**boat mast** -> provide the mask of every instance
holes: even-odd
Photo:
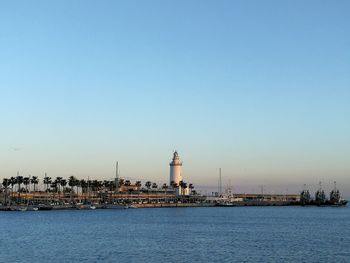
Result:
[[[115,192],[118,192],[119,186],[118,188],[119,182],[119,173],[118,168],[119,170],[119,164],[117,160],[116,165],[116,170],[115,185]]]
[[[222,194],[222,178],[221,167],[219,170],[219,196],[223,195]]]

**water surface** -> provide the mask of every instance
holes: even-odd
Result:
[[[350,208],[284,207],[240,207],[232,208],[218,207],[216,208],[175,208],[107,210],[67,211],[9,212],[0,212],[0,262],[299,262],[350,262]]]

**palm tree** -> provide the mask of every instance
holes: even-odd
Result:
[[[56,180],[55,180],[51,182],[50,186],[52,189],[53,195],[53,199],[55,199],[55,193],[57,193],[58,186],[57,188],[58,184]]]
[[[64,178],[60,177],[56,177],[55,181],[58,187],[58,192],[60,192],[61,180]]]
[[[62,191],[63,197],[64,199],[64,189],[67,184],[67,180],[62,178],[60,181],[60,186],[62,187]]]
[[[68,180],[68,185],[69,185],[71,189],[70,199],[72,202],[72,195],[74,191],[74,186],[78,185],[77,184],[77,180],[74,176],[70,176]]]
[[[109,199],[110,194],[109,196],[109,194],[110,188],[109,190],[110,186],[110,181],[106,180],[103,181],[104,192],[104,196],[103,200],[105,203],[106,199],[106,195]],[[107,196],[106,194],[107,191]]]
[[[37,176],[33,176],[31,179],[31,185],[32,183],[34,187],[33,188],[34,193],[36,190],[36,186],[39,182],[39,180]]]
[[[109,184],[110,189],[109,190],[109,194],[110,192],[109,199],[111,203],[112,200],[112,196],[113,190],[115,194],[117,192],[116,189],[120,186],[124,184],[124,179],[120,179],[118,183],[118,187],[116,184],[116,181],[114,180],[110,181]],[[114,199],[113,202],[115,201]]]
[[[182,180],[179,182],[180,194],[183,195],[183,186],[184,182]]]
[[[46,184],[46,192],[48,192],[49,186],[52,182],[52,180],[50,176],[49,178],[45,172],[45,176],[43,182],[45,186]]]
[[[120,178],[118,182],[118,191],[119,189],[120,188],[125,185],[125,183],[124,179]],[[115,186],[115,183],[114,184]]]
[[[14,184],[15,186],[17,182],[15,177],[11,177],[10,179],[11,191],[11,203],[13,202],[13,198]]]
[[[86,193],[88,183],[87,185],[87,182],[83,179],[79,181],[79,183],[81,187],[82,193]]]
[[[183,196],[187,191],[185,190],[188,188],[187,183],[183,182],[182,186],[181,190],[182,188],[182,192]]]
[[[141,181],[136,181],[135,186],[137,187],[138,195],[140,193],[141,185],[142,187]]]
[[[35,198],[36,186],[39,182],[38,178],[37,176],[33,176],[30,180],[34,187],[33,188],[34,193],[33,194],[33,201]]]
[[[21,176],[20,177],[19,172],[17,172],[16,182],[18,185],[18,204],[20,201],[20,197],[21,185],[23,182],[23,176]]]
[[[158,187],[157,183],[153,183],[152,185],[152,189],[157,189]]]
[[[76,179],[76,186],[75,184],[76,188],[77,198],[79,201],[79,187],[81,187],[81,185],[80,180]]]
[[[105,190],[109,191],[109,186],[110,188],[109,183],[111,183],[107,180],[104,180],[103,183],[103,185],[105,189],[103,190],[107,191]]]
[[[7,205],[7,193],[8,187],[10,184],[10,180],[6,178],[4,178],[2,184],[4,188],[5,192],[5,194],[4,201],[6,207]]]
[[[191,182],[188,187],[189,187],[190,191],[191,195],[194,188],[193,184]]]
[[[152,183],[149,181],[148,180],[145,184],[146,188],[149,190],[150,190]]]
[[[79,181],[79,186],[80,184],[82,194],[84,193],[85,198],[86,196],[88,185],[88,183],[83,179]],[[86,197],[85,200],[86,202]]]
[[[30,177],[24,177],[23,180],[23,184],[25,185],[26,191],[27,193],[28,191],[28,186],[30,183]]]
[[[26,201],[28,201],[27,195],[28,191],[28,186],[30,183],[30,177],[24,177],[23,180],[23,184],[25,185],[26,197]]]
[[[92,192],[93,196],[96,198],[97,198],[97,194],[100,190],[100,189],[102,186],[102,182],[97,180],[93,180],[91,184]]]
[[[136,181],[135,186],[139,189],[142,185],[141,186],[141,181]]]

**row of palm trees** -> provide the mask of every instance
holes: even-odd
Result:
[[[130,180],[119,179],[117,185],[116,180],[106,180],[102,181],[98,180],[80,180],[73,176],[70,176],[67,180],[62,177],[50,178],[46,173],[43,179],[44,191],[46,192],[62,194],[67,193],[71,193],[71,198],[73,193],[79,194],[79,189],[81,189],[81,193],[86,193],[111,192],[118,192],[120,188],[124,191],[134,192],[135,187],[140,194],[141,189],[143,192],[156,191],[159,189],[158,184],[150,181],[145,182],[145,188],[142,188],[141,180],[132,185]],[[4,195],[5,203],[7,203],[8,191],[11,190],[11,202],[14,197],[14,189],[17,185],[17,202],[20,198],[20,193],[34,193],[38,191],[39,178],[36,176],[25,176],[27,177],[20,176],[18,172],[16,177],[4,178],[2,183]],[[181,188],[181,194],[184,194],[187,188],[190,188],[192,193],[194,187],[190,183],[188,187],[186,183],[182,181],[178,184],[171,182],[171,188],[176,189]],[[164,183],[161,187],[166,193],[170,186]]]

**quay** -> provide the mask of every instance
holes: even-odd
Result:
[[[284,206],[299,205],[306,206],[310,205],[325,206],[345,206],[348,202],[342,198],[334,182],[334,188],[327,199],[321,185],[315,194],[315,199],[311,198],[310,192],[306,188],[298,195],[266,194],[234,194],[229,192],[221,194],[221,168],[220,172],[220,191],[210,196],[201,195],[197,192],[193,184],[185,182],[182,176],[182,164],[178,152],[174,151],[172,160],[169,165],[170,169],[169,185],[165,183],[159,186],[156,182],[146,181],[143,185],[140,180],[133,183],[129,180],[119,177],[118,162],[116,164],[116,177],[112,180],[102,180],[78,179],[71,175],[67,180],[62,177],[51,178],[45,173],[41,186],[37,176],[20,176],[18,171],[16,177],[4,178],[0,190],[0,211],[37,211],[42,210],[99,209],[143,208],[186,207],[211,207],[218,206],[225,207],[248,206]]]

